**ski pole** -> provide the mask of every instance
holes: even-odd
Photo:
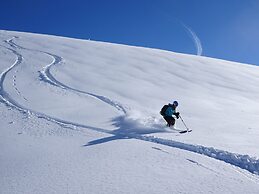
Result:
[[[190,130],[186,125],[184,121],[181,116],[180,114],[179,116],[180,118],[187,130],[188,132]]]

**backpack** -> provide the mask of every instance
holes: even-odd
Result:
[[[165,116],[165,113],[167,109],[169,106],[170,105],[164,105],[161,110],[160,113],[162,116]]]

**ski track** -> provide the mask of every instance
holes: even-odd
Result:
[[[53,75],[51,74],[50,69],[53,66],[62,63],[62,57],[52,54],[47,52],[24,48],[14,43],[13,40],[19,37],[12,37],[14,38],[5,41],[11,48],[0,45],[9,50],[16,55],[17,59],[8,69],[1,73],[0,78],[0,92],[1,102],[12,108],[14,108],[18,110],[24,114],[31,114],[35,116],[58,124],[63,127],[69,128],[74,130],[79,127],[90,129],[99,132],[108,134],[113,135],[112,139],[131,138],[154,143],[171,147],[203,155],[219,160],[248,171],[256,175],[259,175],[259,160],[255,158],[251,157],[247,155],[243,155],[213,148],[214,147],[206,147],[201,145],[197,145],[189,144],[167,139],[165,139],[153,136],[147,136],[139,134],[133,133],[123,133],[122,130],[118,130],[112,131],[95,127],[85,125],[67,121],[49,116],[39,112],[31,110],[22,106],[15,101],[11,97],[4,89],[3,84],[7,73],[8,73],[15,67],[22,63],[23,57],[21,54],[16,51],[17,48],[32,51],[40,52],[48,55],[52,57],[53,59],[52,63],[48,64],[40,73],[40,79],[45,82],[57,87],[86,95],[91,96],[106,103],[119,110],[126,114],[126,109],[120,104],[106,97],[83,91],[69,87],[55,79]]]
[[[54,54],[48,52],[26,48],[20,46],[13,42],[14,39],[19,37],[13,37],[13,38],[6,41],[11,47],[16,48],[24,49],[25,50],[38,52],[51,56],[53,59],[52,63],[51,63],[44,67],[42,71],[39,71],[41,80],[57,87],[68,90],[78,93],[84,94],[98,99],[112,106],[118,110],[124,112],[122,113],[126,114],[126,110],[123,106],[116,102],[104,96],[97,95],[92,93],[83,91],[81,90],[75,89],[62,83],[55,79],[55,78],[50,72],[50,68],[55,65],[61,64],[63,62],[63,58]]]
[[[12,107],[16,107],[18,110],[24,113],[24,112],[28,112],[21,106],[17,106],[17,107],[14,105],[17,104],[9,95],[4,89],[3,84],[4,81],[7,74],[8,73],[14,68],[20,64],[22,63],[23,59],[22,55],[17,52],[14,50],[1,45],[1,47],[2,47],[9,50],[14,54],[15,54],[17,58],[15,62],[8,68],[3,72],[1,73],[0,78],[0,92],[1,102],[5,103],[7,105]]]

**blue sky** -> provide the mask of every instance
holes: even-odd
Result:
[[[41,33],[96,40],[163,49],[178,52],[192,54],[197,54],[202,48],[202,55],[217,58],[259,65],[259,0],[81,0],[83,1],[75,0],[71,1],[67,0],[7,0],[1,2],[0,11],[0,29]]]

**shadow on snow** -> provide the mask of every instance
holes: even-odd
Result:
[[[163,128],[153,127],[148,127],[142,126],[126,119],[122,116],[113,120],[115,125],[118,129],[110,132],[113,136],[107,137],[92,141],[83,146],[88,146],[100,144],[105,143],[116,140],[131,139],[136,139],[163,145],[183,150],[203,155],[222,161],[241,168],[246,170],[254,174],[259,175],[259,160],[248,155],[243,155],[213,148],[214,147],[206,147],[201,145],[197,145],[189,144],[167,139],[165,139],[153,136],[146,136],[145,134],[159,133],[170,132]]]

